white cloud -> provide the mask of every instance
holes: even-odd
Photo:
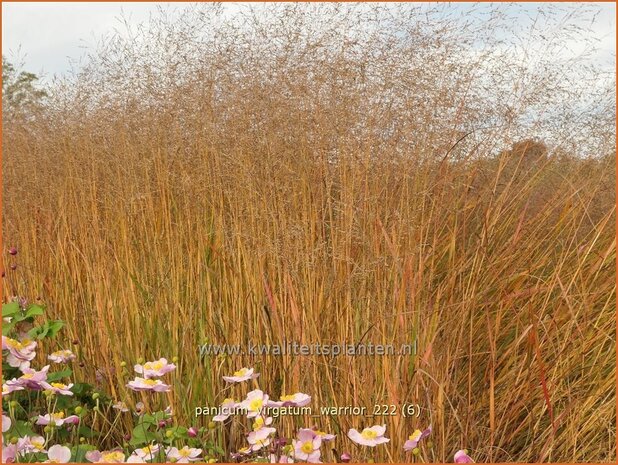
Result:
[[[132,24],[136,24],[147,20],[150,13],[156,10],[156,3],[63,3],[2,3],[2,53],[15,60],[23,61],[25,68],[32,71],[49,75],[66,72],[69,68],[70,59],[77,60],[84,54],[85,50],[94,46],[98,37],[117,28],[123,28],[120,18],[123,11]]]

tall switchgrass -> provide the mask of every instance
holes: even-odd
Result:
[[[568,39],[586,40],[579,19],[586,11],[549,9],[528,23],[514,23],[503,8],[480,6],[477,15],[460,16],[451,6],[275,4],[232,12],[217,4],[161,13],[142,26],[105,38],[76,75],[54,82],[45,111],[26,119],[5,115],[3,131],[3,238],[20,249],[18,269],[8,270],[3,292],[44,299],[54,316],[65,319],[83,365],[76,367],[76,378],[96,380],[115,396],[131,398],[120,363],[179,355],[179,376],[168,400],[187,423],[209,421],[192,417],[194,407],[221,403],[221,376],[244,366],[256,366],[264,390],[272,394],[309,392],[314,406],[419,403],[421,418],[384,417],[391,440],[375,459],[403,460],[402,442],[415,427],[434,425],[432,461],[450,461],[457,448],[469,447],[477,461],[615,461],[615,108],[613,75],[602,76],[585,54],[561,59],[560,46]],[[285,340],[312,343],[417,344],[417,356],[347,357],[294,356],[199,357],[199,343],[277,343]],[[382,419],[343,416],[328,418],[285,418],[286,429],[313,423],[345,437],[346,428],[382,423]],[[239,432],[232,432],[231,442],[242,443]]]

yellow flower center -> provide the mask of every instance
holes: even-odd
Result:
[[[144,366],[145,369],[150,370],[161,370],[159,369],[163,368],[163,363],[159,361],[155,361],[157,362],[147,362]]]
[[[307,441],[303,443],[301,447],[301,451],[307,454],[309,454],[313,452],[313,450],[314,450],[312,441]]]
[[[25,339],[21,342],[14,339],[8,338],[5,339],[7,345],[12,348],[15,348],[19,350],[23,349],[27,346],[32,342],[30,339]]]
[[[52,414],[52,418],[57,419],[63,419],[65,416],[64,412],[60,411],[60,412]]]
[[[52,387],[54,387],[58,389],[66,389],[67,387],[67,385],[60,383],[53,382],[51,383],[50,383]]]
[[[114,451],[108,453],[102,454],[102,462],[120,462],[124,461],[124,454],[120,451]]]
[[[153,386],[157,384],[157,381],[153,379],[146,379],[145,381],[144,379],[144,384],[151,386]]]
[[[416,429],[409,437],[409,440],[418,440],[418,439],[421,435],[422,434],[420,430]]]
[[[259,430],[264,424],[264,419],[261,417],[257,417],[254,423],[253,424],[253,430]]]
[[[281,400],[284,401],[293,401],[294,399],[294,395],[283,395],[285,396],[281,396]]]
[[[147,446],[141,449],[145,454],[147,454],[151,455],[153,453],[153,449],[152,446]]]
[[[263,400],[261,399],[255,399],[250,402],[249,409],[251,411],[257,411],[261,408],[263,404]]]
[[[24,374],[20,377],[23,379],[29,379],[33,378],[34,375],[30,373],[26,373],[28,374]]]
[[[179,455],[183,457],[189,457],[191,453],[191,452],[189,449],[185,448],[179,450]]]
[[[370,439],[374,439],[377,437],[377,433],[374,431],[370,429],[365,429],[361,434],[362,438],[370,440]]]
[[[248,370],[247,368],[243,368],[239,370],[235,372],[234,371],[234,376],[239,377],[241,377],[247,374]]]
[[[44,440],[35,439],[31,439],[30,441],[31,445],[35,447],[38,450],[42,450],[44,446]]]

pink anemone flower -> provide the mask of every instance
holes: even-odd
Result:
[[[48,356],[49,360],[55,363],[67,363],[67,362],[75,359],[77,357],[69,350],[60,350],[52,353]]]
[[[170,391],[171,387],[160,380],[148,379],[137,377],[132,381],[130,381],[126,386],[135,391],[145,391],[162,392],[166,392]]]
[[[457,463],[474,463],[474,462],[468,455],[468,454],[467,450],[458,450],[454,455],[454,462]]]
[[[314,430],[305,428],[299,430],[297,437],[297,439],[293,440],[294,454],[294,459],[304,461],[311,463],[319,463],[321,454],[320,449],[322,440],[320,436],[316,434]]]
[[[262,408],[268,405],[269,396],[262,391],[258,389],[252,391],[247,394],[247,398],[240,403],[239,406],[248,412],[247,415],[248,418],[253,418],[261,414]]]
[[[143,365],[137,364],[134,367],[135,372],[142,375],[147,379],[155,377],[160,377],[172,371],[176,368],[176,365],[172,363],[168,363],[167,359],[161,357],[158,361],[147,362]]]
[[[219,413],[211,419],[216,422],[222,422],[228,419],[232,415],[233,415],[236,408],[238,404],[234,399],[230,398],[226,398],[222,403],[219,409]]]
[[[252,425],[252,427],[253,431],[257,431],[271,425],[273,421],[273,417],[256,416],[254,421]]]
[[[333,434],[327,433],[317,429],[318,428],[314,428],[314,433],[322,439],[322,441],[330,441],[335,439],[337,437]]]
[[[202,449],[192,448],[187,447],[189,446],[184,446],[183,448],[179,449],[175,447],[170,447],[166,449],[166,454],[168,459],[175,459],[174,461],[177,463],[187,463],[197,461],[201,461],[200,456],[202,452]]]
[[[24,390],[24,387],[18,384],[14,384],[10,385],[6,383],[5,382],[2,386],[2,396],[5,396],[13,392],[17,391]]]
[[[9,430],[11,426],[12,423],[10,418],[7,416],[3,414],[2,415],[2,431],[3,433]]]
[[[159,452],[161,447],[158,445],[153,443],[149,445],[135,450],[134,454],[145,460],[150,460],[154,459]]]
[[[21,453],[40,453],[38,452],[46,453],[45,446],[46,441],[44,437],[40,436],[25,436],[17,440],[17,450]]]
[[[415,448],[416,448],[420,441],[424,439],[430,435],[432,431],[432,427],[430,426],[423,431],[417,429],[410,435],[408,439],[404,444],[404,451],[410,451]]]
[[[253,431],[248,435],[247,440],[251,446],[252,450],[258,450],[270,443],[269,435],[276,433],[276,428],[268,427],[265,426]]]
[[[14,386],[21,386],[22,388],[26,388],[34,390],[40,390],[44,389],[42,383],[47,380],[47,373],[49,369],[49,365],[47,365],[39,371],[29,368],[22,369],[23,375],[18,378],[15,378],[6,382],[9,387],[10,388]]]
[[[71,457],[71,450],[67,447],[59,445],[54,445],[49,448],[48,453],[48,460],[43,463],[68,463]]]
[[[231,454],[231,458],[235,459],[235,460],[247,455],[251,454],[252,451],[250,447],[240,447],[237,452]]]
[[[254,368],[248,368],[244,367],[237,371],[231,376],[223,376],[223,379],[227,382],[233,383],[237,383],[245,381],[251,379],[256,379],[259,375],[259,373],[254,373]]]
[[[250,445],[250,448],[251,452],[255,452],[267,447],[271,445],[271,439],[272,438],[268,437],[267,438],[259,440],[255,440],[257,441],[255,443]]]
[[[125,413],[129,411],[129,410],[126,404],[122,401],[118,401],[112,405],[112,409],[113,408],[120,411],[120,412]]]
[[[37,346],[37,342],[26,338],[21,341],[19,341],[2,335],[2,349],[10,351],[9,352],[7,359],[8,364],[12,367],[18,368],[23,371],[25,368],[29,368],[31,359],[32,361],[36,355],[35,350]]]
[[[67,385],[63,383],[53,382],[52,383],[42,382],[41,385],[45,391],[49,391],[55,394],[65,395],[69,396],[73,396],[73,392],[69,390],[73,387],[73,383]]]
[[[16,457],[18,453],[17,445],[12,444],[4,445],[3,443],[2,450],[2,463],[14,463]]]
[[[85,457],[87,460],[93,463],[125,463],[125,456],[122,450],[102,451],[95,450],[86,452]]]
[[[349,429],[348,436],[350,439],[358,444],[373,447],[377,445],[389,442],[390,440],[384,436],[386,429],[386,425],[374,425],[376,426],[365,428],[362,432],[358,432],[355,428]]]
[[[305,406],[309,404],[311,400],[311,396],[300,392],[290,395],[282,395],[279,401],[269,401],[269,406],[276,407],[289,407],[287,406],[301,407]]]
[[[56,413],[47,414],[43,416],[39,415],[36,424],[41,425],[48,425],[52,424],[56,426],[62,426],[65,424],[79,424],[79,417],[75,415],[71,415],[65,418],[63,411]]]

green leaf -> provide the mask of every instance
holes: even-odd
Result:
[[[219,446],[214,444],[210,447],[219,455],[225,455],[225,451]]]
[[[2,325],[2,335],[4,336],[8,336],[9,334],[13,329],[16,323],[13,319],[10,323],[3,322]]]
[[[32,452],[29,457],[29,458],[28,462],[35,463],[43,463],[47,457],[48,456],[44,453],[36,453],[32,454]]]
[[[2,317],[4,318],[8,317],[12,317],[20,312],[20,307],[18,303],[16,302],[10,302],[12,303],[3,304],[2,307]]]
[[[86,426],[80,426],[78,430],[78,434],[81,436],[88,438],[92,438],[99,434],[97,433],[99,432],[94,431],[90,428]]]
[[[32,305],[29,305],[25,313],[25,317],[28,318],[39,316],[44,314],[44,310],[41,306],[34,304],[30,304]]]
[[[76,396],[82,396],[87,394],[92,391],[93,388],[91,384],[85,383],[75,383],[71,390]]]
[[[28,333],[31,338],[42,339],[48,337],[50,338],[55,336],[64,325],[64,321],[60,320],[46,320],[43,325],[32,328]]]
[[[45,338],[49,331],[49,322],[47,321],[41,326],[36,326],[29,331],[28,332],[28,336],[34,339],[40,339],[38,340]]]
[[[175,438],[188,439],[189,439],[188,432],[188,428],[181,426],[175,426],[177,427],[172,427],[168,429],[173,432]]]
[[[72,453],[71,462],[77,463],[81,463],[85,462],[85,454],[89,451],[96,450],[95,446],[88,444],[81,444],[72,448]]]
[[[59,380],[65,377],[69,377],[73,373],[71,369],[67,369],[65,370],[64,370],[48,374],[47,379],[48,382],[54,382]]]
[[[145,427],[147,428],[156,423],[156,420],[154,416],[150,414],[145,414],[140,418],[140,420],[137,424],[142,424],[149,425]]]
[[[165,419],[169,418],[169,414],[163,411],[156,411],[158,412],[154,412],[153,416],[156,423],[158,423],[163,420],[167,420]]]
[[[133,430],[132,435],[130,442],[131,445],[138,445],[152,442],[152,441],[156,440],[156,435],[148,430],[149,425],[141,424],[136,426]]]
[[[64,325],[64,321],[60,320],[54,320],[49,322],[49,330],[48,337],[54,337],[60,330]]]
[[[36,436],[36,433],[31,429],[31,425],[27,422],[22,420],[18,420],[14,421],[12,426],[8,432],[9,437],[10,436],[22,437],[27,436]]]
[[[11,367],[8,363],[3,361],[2,364],[2,374],[5,380],[6,379],[10,379],[15,378],[21,376],[21,373],[18,368],[14,367]]]

